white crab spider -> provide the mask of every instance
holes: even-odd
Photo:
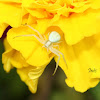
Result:
[[[61,37],[59,33],[55,31],[52,31],[49,36],[48,41],[45,37],[45,40],[42,35],[35,29],[29,25],[25,25],[27,26],[37,33],[39,36],[39,38],[37,35],[33,34],[24,35],[20,35],[13,38],[24,36],[32,36],[36,38],[42,45],[43,43],[43,47],[47,48],[48,51],[48,48],[51,52],[58,56],[58,61],[57,61],[55,70],[53,74],[54,75],[58,67],[58,66],[60,59],[60,54],[61,54],[66,65],[67,66],[66,60],[65,59],[63,53],[58,50],[52,47],[54,46],[53,43],[59,43],[61,39]],[[58,46],[57,44],[56,46]]]

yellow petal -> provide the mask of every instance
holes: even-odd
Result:
[[[33,10],[35,9],[27,9],[28,12],[33,16],[37,18],[46,18],[47,16],[47,12],[41,9],[35,10],[37,9]]]
[[[99,9],[100,7],[100,0],[90,0],[91,2],[91,7],[94,9]]]
[[[33,17],[30,13],[28,19],[27,24],[29,25],[38,23],[37,22],[35,17]]]
[[[17,69],[17,73],[18,73],[22,81],[24,81],[28,86],[31,92],[34,93],[37,91],[38,80],[42,73],[44,69],[44,66],[43,69],[42,67],[40,68],[36,67],[32,67],[28,66],[30,67],[19,69]],[[42,71],[40,70],[42,69]]]
[[[1,37],[4,31],[7,27],[8,25],[4,23],[1,23],[0,26],[0,37]]]
[[[0,1],[0,22],[2,23],[6,23],[14,27],[18,27],[21,23],[22,17],[21,19],[22,15],[22,11],[21,7],[18,7],[20,6],[15,3],[16,4],[5,3],[1,3]]]
[[[72,15],[68,18],[61,17],[56,23],[53,24],[56,25],[61,28],[61,29],[64,33],[66,42],[70,45],[77,43],[82,39],[85,37],[88,37],[94,35],[92,34],[96,34],[100,32],[100,27],[99,29],[100,23],[99,25],[100,21],[100,10],[87,10],[89,11],[79,14],[74,14]]]
[[[69,8],[69,12],[82,13],[91,7],[91,4],[87,4],[89,5],[84,5],[81,7],[75,7],[75,5],[71,5],[75,8],[71,9],[73,8]]]
[[[17,68],[27,67],[28,65],[25,60],[21,54],[20,52],[19,54],[19,52],[15,50],[13,54],[10,56],[12,56],[10,60],[12,65]]]
[[[36,28],[41,34],[45,34],[46,31],[51,24],[50,23],[51,20],[49,19],[39,19],[41,20],[37,20],[37,23]],[[42,28],[41,29],[41,27],[42,27]]]
[[[5,49],[6,50],[2,55],[2,63],[4,64],[4,68],[8,73],[12,67],[11,65],[12,65],[17,68],[22,68],[24,66],[25,67],[29,66],[28,65],[25,60],[20,53],[12,48],[11,47],[8,43],[6,39],[5,39],[4,43]]]
[[[23,26],[19,28],[13,28],[8,32],[8,36],[7,37],[8,41],[12,48],[16,49],[16,50],[20,51],[20,52],[25,59],[26,59],[27,63],[29,63],[31,65],[36,66],[40,66],[45,65],[49,63],[53,56],[49,57],[49,55],[46,48],[42,48],[43,45],[34,37],[32,36],[27,37],[29,36],[24,37],[26,36],[21,36],[19,35],[32,34],[36,34],[36,33],[26,26]],[[44,20],[42,24],[42,22],[37,25],[36,27],[37,31],[38,29],[40,33],[44,34],[46,32],[44,32],[46,29],[45,25],[46,26],[45,21]],[[18,36],[20,37],[15,37]],[[41,27],[42,25],[42,29]]]
[[[27,23],[28,23],[29,15],[30,14],[25,14],[22,19],[22,23],[23,25]]]
[[[60,50],[64,55],[65,56],[68,67],[65,64],[64,60],[61,57],[61,60],[59,64],[61,68],[62,68],[65,73],[67,77],[67,79],[65,80],[68,86],[73,87],[74,87],[76,91],[84,92],[88,89],[92,87],[94,87],[98,84],[100,76],[99,71],[100,73],[100,47],[98,48],[97,44],[97,40],[93,37],[95,36],[90,36],[92,37],[85,38],[78,43],[72,46],[67,46],[69,45],[63,44],[60,49]],[[57,62],[57,57],[56,60]]]
[[[5,2],[10,2],[21,3],[21,0],[0,0],[0,1]]]
[[[98,35],[94,35],[93,37],[95,44],[98,49],[100,49],[100,34],[96,34]],[[93,73],[91,77],[93,78],[98,77],[96,78],[100,78],[100,68],[99,67],[96,69],[97,68],[93,69],[95,72],[96,73]],[[98,53],[97,52],[97,54],[98,54]],[[98,62],[99,62],[99,61],[98,60]]]
[[[22,6],[28,7],[36,0],[22,0]]]
[[[4,64],[3,67],[6,72],[9,72],[13,67],[11,64],[10,59],[13,53],[13,50],[10,46],[7,41],[7,39],[5,39],[4,42],[5,51],[2,55],[2,63]]]
[[[8,50],[2,54],[2,63],[4,64],[3,67],[6,72],[8,72],[13,68],[10,61],[10,58],[13,53],[13,51],[14,50],[10,49]]]
[[[23,81],[27,84],[29,88],[32,93],[35,93],[37,89],[38,80],[41,75],[43,72],[45,68],[45,66],[37,67],[32,66],[28,65],[19,52],[11,48],[6,39],[5,40],[4,42],[6,50],[3,54],[2,57],[2,62],[4,65],[4,69],[7,73],[8,72],[11,70],[12,67],[13,69],[12,65],[17,68],[17,71],[20,76],[22,80]]]

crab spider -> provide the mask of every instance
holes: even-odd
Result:
[[[30,25],[25,25],[27,26],[39,35],[38,36],[34,34],[26,34],[26,35],[20,35],[13,38],[16,38],[16,37],[21,37],[21,36],[32,36],[35,37],[40,43],[43,44],[43,47],[47,48],[47,51],[48,51],[48,49],[53,53],[58,56],[58,60],[56,64],[56,67],[54,71],[53,76],[55,74],[58,67],[58,65],[60,60],[60,53],[62,55],[64,61],[67,67],[67,64],[64,56],[63,53],[56,49],[52,47],[54,47],[54,43],[60,43],[61,37],[58,32],[54,31],[51,32],[51,33],[48,33],[49,34],[49,39],[46,39],[45,35],[44,37],[37,30],[30,26]],[[59,45],[55,45],[55,46],[59,46]],[[39,36],[39,37],[38,37]]]

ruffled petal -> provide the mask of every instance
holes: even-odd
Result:
[[[37,86],[39,77],[40,77],[43,72],[45,68],[45,66],[37,67],[31,66],[27,64],[25,60],[19,52],[11,48],[6,39],[5,40],[4,42],[5,48],[6,51],[3,53],[2,58],[2,62],[4,65],[4,69],[7,73],[8,72],[13,68],[13,66],[17,68],[17,71],[19,75],[21,78],[21,80],[25,82],[28,86],[31,92],[34,93],[37,91]]]
[[[99,9],[100,7],[100,0],[90,0],[91,2],[91,8],[95,9]]]
[[[35,93],[37,90],[38,80],[42,73],[45,67],[32,67],[28,66],[28,68],[17,69],[17,73],[18,73],[22,81],[23,81],[28,85],[29,89],[32,93]]]
[[[24,66],[25,67],[29,66],[28,65],[25,60],[20,53],[12,48],[11,47],[8,43],[6,39],[5,39],[4,43],[5,49],[5,51],[2,55],[2,63],[4,64],[4,68],[6,72],[9,72],[12,67],[13,66],[17,68],[22,68]]]
[[[47,18],[47,12],[41,9],[36,9],[38,10],[34,9],[36,10],[32,9],[27,9],[28,12],[33,16],[37,18]]]
[[[5,2],[10,2],[21,3],[22,0],[0,0],[0,1]]]
[[[6,72],[9,72],[13,67],[11,64],[10,60],[12,53],[13,55],[13,51],[14,50],[10,49],[6,51],[2,54],[2,63],[4,64],[3,67]]]
[[[22,6],[29,7],[30,7],[30,5],[36,0],[22,0]]]
[[[33,17],[30,13],[28,19],[27,24],[29,25],[38,23],[37,22],[35,17]]]
[[[61,29],[64,33],[66,42],[69,44],[67,45],[72,45],[77,43],[85,37],[87,37],[91,36],[100,32],[100,27],[99,29],[100,23],[99,25],[100,21],[100,10],[89,10],[85,12],[80,14],[71,14],[73,15],[68,18],[61,17],[56,23],[53,24],[56,25],[61,28]]]
[[[1,24],[0,25],[0,37],[1,37],[5,29],[7,28],[8,24],[3,23]]]
[[[94,87],[98,84],[100,76],[99,71],[100,73],[100,44],[99,46],[96,44],[100,43],[100,41],[98,38],[99,41],[97,41],[96,37],[92,36],[91,37],[85,38],[78,43],[72,46],[68,46],[67,44],[63,44],[60,49],[60,51],[64,54],[68,67],[65,65],[64,59],[63,61],[62,57],[59,64],[61,68],[62,68],[65,73],[67,77],[66,82],[69,87],[74,87],[76,91],[83,92],[84,92],[88,89],[92,87]],[[97,37],[99,38],[98,35],[97,33]],[[56,60],[57,62],[57,57]]]
[[[17,27],[21,25],[22,17],[22,10],[20,6],[19,8],[19,5],[15,3],[16,4],[8,3],[1,3],[0,1],[0,22],[2,23],[6,23],[12,26],[13,27]]]

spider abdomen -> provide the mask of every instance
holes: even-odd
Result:
[[[52,31],[49,36],[49,41],[51,41],[53,43],[59,42],[61,38],[61,37],[58,32],[54,31]]]

